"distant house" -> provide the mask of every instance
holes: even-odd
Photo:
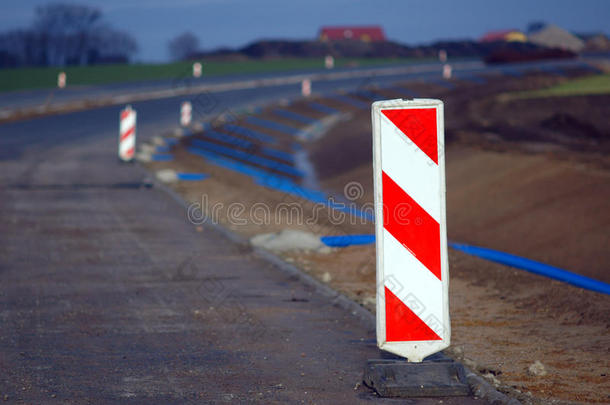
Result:
[[[379,26],[341,26],[337,27],[323,27],[321,28],[318,36],[320,41],[349,40],[357,40],[365,42],[385,41],[386,39],[383,29]]]
[[[500,42],[498,41],[507,42],[527,42],[527,36],[522,32],[518,30],[501,30],[499,31],[490,31],[480,38],[480,42]]]
[[[585,44],[584,51],[590,51],[594,52],[599,51],[606,51],[610,50],[610,38],[603,33],[599,32],[597,33],[578,33],[574,35],[578,36]]]
[[[556,48],[577,53],[583,50],[585,46],[585,42],[568,31],[555,25],[549,24],[543,26],[536,30],[532,30],[528,37],[531,43],[541,46],[552,48]]]

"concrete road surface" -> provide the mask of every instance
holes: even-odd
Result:
[[[351,313],[333,305],[327,297],[253,254],[248,248],[234,244],[206,225],[201,233],[187,221],[183,207],[161,190],[145,186],[145,174],[136,166],[119,164],[116,159],[117,107],[0,125],[0,324],[0,399],[12,403],[221,403],[225,402],[296,403],[323,403],[398,402],[378,399],[360,384],[365,360],[380,357],[374,342],[374,331]],[[164,105],[151,103],[148,117],[139,129],[142,138],[173,122],[173,113],[154,115]],[[416,399],[408,403],[480,404],[473,398]]]

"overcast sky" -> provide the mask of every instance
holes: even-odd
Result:
[[[257,39],[268,38],[306,39],[315,37],[319,27],[323,25],[375,24],[383,26],[389,38],[404,43],[412,44],[450,38],[477,38],[487,31],[508,28],[525,29],[527,23],[537,19],[551,22],[573,31],[610,31],[610,0],[370,0],[126,0],[74,0],[70,3],[85,4],[98,7],[104,12],[106,20],[114,26],[131,32],[141,47],[136,59],[143,61],[167,61],[167,41],[188,29],[199,37],[202,48],[207,50],[221,46],[240,46]],[[0,30],[27,26],[31,23],[36,5],[47,4],[49,0],[0,0]]]

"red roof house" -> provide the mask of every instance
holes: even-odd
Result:
[[[345,40],[358,40],[366,42],[381,41],[385,41],[386,39],[383,29],[379,26],[341,26],[339,27],[321,27],[319,34],[319,39],[322,41]]]
[[[526,42],[527,38],[525,34],[518,30],[513,29],[511,30],[490,31],[480,38],[480,42],[494,42],[498,41],[509,42]]]

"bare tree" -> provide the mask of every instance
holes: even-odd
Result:
[[[96,30],[93,35],[93,47],[90,51],[88,57],[88,63],[111,62],[125,62],[129,61],[129,57],[138,50],[137,42],[131,35],[123,31],[115,30],[107,26],[103,26]]]
[[[137,50],[137,44],[134,38],[126,32],[117,30],[103,23],[101,12],[97,9],[84,6],[59,3],[42,6],[37,8],[33,25],[31,29],[20,29],[7,31],[0,34],[0,67],[36,66],[78,64],[82,65],[86,64],[112,62],[128,62],[130,58]]]
[[[176,60],[182,60],[187,58],[191,55],[195,53],[199,50],[199,41],[195,35],[190,32],[186,32],[171,40],[168,44],[168,49],[171,57]]]
[[[55,3],[37,7],[33,27],[35,32],[39,35],[45,46],[49,63],[54,65],[77,64],[86,64],[95,30],[99,28],[102,13],[99,9],[86,6],[63,3]]]

